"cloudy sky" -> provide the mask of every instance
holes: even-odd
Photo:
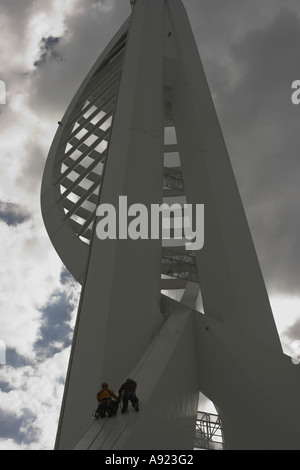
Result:
[[[48,238],[41,218],[39,197],[42,174],[49,147],[56,131],[57,125],[76,90],[106,44],[130,13],[129,0],[0,0],[0,79],[6,84],[6,104],[0,104],[0,159],[0,340],[6,344],[6,365],[0,366],[0,449],[52,449],[54,442],[79,293],[79,287],[62,265]],[[292,354],[300,337],[300,216],[299,181],[300,175],[299,140],[300,107],[291,103],[291,83],[300,78],[300,6],[298,0],[183,0],[188,12],[216,105],[256,247],[284,349],[287,354]]]

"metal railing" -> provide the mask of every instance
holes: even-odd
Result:
[[[196,428],[195,441],[194,446],[195,450],[199,449],[216,450],[224,450],[224,438],[221,421],[219,415],[216,414],[198,411],[197,417]]]
[[[178,253],[170,251],[165,251],[162,256],[162,274],[181,279],[185,279],[194,282],[198,282],[198,274],[197,267],[194,256],[182,253]]]

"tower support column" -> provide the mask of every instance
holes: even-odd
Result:
[[[91,407],[102,380],[107,381],[113,388],[117,389],[148,346],[163,320],[160,311],[161,240],[147,240],[115,239],[99,240],[95,231],[92,241],[84,285],[81,296],[58,433],[57,444],[58,449],[70,448],[90,420]],[[128,197],[128,205],[141,202],[150,210],[151,204],[162,202],[164,114],[162,71],[163,2],[159,0],[140,0],[135,6],[130,28],[115,112],[111,137],[109,144],[100,197],[101,204],[110,204],[116,208],[119,204],[119,195]]]

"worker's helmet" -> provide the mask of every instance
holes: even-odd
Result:
[[[102,383],[102,388],[104,388],[108,387],[108,384],[105,382]]]

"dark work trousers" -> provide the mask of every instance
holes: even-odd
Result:
[[[131,402],[133,407],[138,411],[139,400],[138,399],[135,393],[136,392],[124,392],[122,395],[123,406],[122,407],[122,413],[123,413],[127,410],[129,401]]]

